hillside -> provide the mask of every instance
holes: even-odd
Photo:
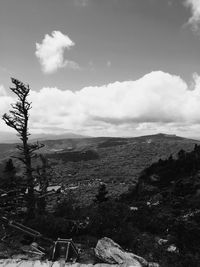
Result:
[[[200,184],[199,180],[200,160],[200,142],[171,135],[160,134],[133,138],[94,138],[53,140],[45,141],[45,147],[43,151],[48,159],[51,170],[51,190],[55,190],[53,194],[47,196],[46,213],[38,214],[35,219],[27,221],[28,226],[40,232],[45,236],[56,239],[58,237],[67,238],[72,237],[79,243],[87,244],[85,248],[94,246],[98,239],[107,236],[118,242],[121,246],[143,257],[149,261],[161,262],[163,267],[177,267],[198,266],[199,258],[199,216]],[[7,147],[2,145],[5,157],[15,152],[14,146],[10,145]],[[14,205],[12,196],[8,209]],[[22,171],[21,165],[17,167],[17,172]],[[5,164],[2,160],[2,171]],[[35,167],[39,162],[35,161]],[[1,177],[5,177],[5,171]],[[104,188],[104,192],[98,189]],[[8,205],[7,201],[2,205]]]
[[[81,202],[92,200],[96,192],[100,182],[106,183],[109,193],[113,196],[117,196],[128,189],[137,179],[142,170],[160,158],[165,158],[170,156],[171,154],[176,155],[180,149],[184,149],[188,151],[192,150],[196,141],[177,137],[155,135],[151,137],[147,136],[139,138],[121,139],[122,138],[96,139],[90,140],[90,144],[85,147],[85,150],[91,149],[97,153],[99,157],[98,159],[83,161],[85,160],[77,161],[66,161],[66,152],[58,152],[53,154],[54,159],[50,158],[54,166],[57,175],[56,179],[58,182],[66,185],[77,186],[76,191],[78,197]]]
[[[134,184],[142,170],[158,160],[168,158],[171,154],[175,156],[180,149],[188,151],[192,150],[195,144],[200,142],[195,140],[180,137],[171,135],[159,134],[157,135],[145,136],[133,138],[109,138],[105,137],[93,138],[80,138],[72,139],[50,140],[44,141],[45,147],[40,150],[40,153],[45,153],[50,163],[54,170],[54,175],[52,181],[53,184],[63,184],[66,189],[71,188],[81,203],[90,203],[96,193],[100,182],[105,182],[110,195],[117,196],[126,191],[130,185]],[[0,144],[1,159],[8,157],[16,153],[15,144]]]
[[[162,263],[165,256],[167,261],[164,266],[171,266],[169,254],[166,253],[169,244],[173,244],[173,251],[172,255],[177,265],[173,261],[173,266],[199,266],[199,258],[200,252],[199,248],[200,236],[200,229],[199,225],[200,219],[200,211],[199,207],[200,199],[200,146],[197,144],[191,152],[180,150],[177,158],[170,157],[164,160],[159,160],[143,170],[138,180],[137,186],[122,196],[120,201],[127,204],[135,209],[135,215],[131,218],[135,225],[141,232],[145,232],[155,237],[151,245],[151,249],[155,252],[161,249]]]

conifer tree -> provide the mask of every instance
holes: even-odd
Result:
[[[3,171],[3,177],[0,184],[1,189],[8,190],[16,189],[17,183],[16,173],[16,169],[11,158],[7,161],[6,162],[5,167]]]
[[[23,143],[16,146],[20,154],[16,158],[22,162],[25,166],[25,170],[26,182],[28,191],[27,196],[27,215],[32,217],[35,213],[35,207],[34,184],[34,180],[32,164],[32,159],[35,155],[35,151],[42,147],[43,145],[38,143],[34,144],[28,142],[29,137],[30,135],[28,127],[29,117],[29,112],[31,108],[31,102],[29,102],[27,98],[29,94],[30,90],[29,85],[26,85],[17,79],[11,78],[11,80],[15,87],[10,88],[13,93],[17,96],[17,101],[15,104],[11,104],[12,108],[9,112],[9,114],[5,113],[3,116],[3,119],[7,125],[17,131],[19,137],[22,142]]]
[[[100,203],[104,202],[108,200],[107,193],[108,195],[108,192],[106,188],[106,185],[105,184],[101,184],[99,187],[97,195],[96,194],[94,202],[99,204]]]

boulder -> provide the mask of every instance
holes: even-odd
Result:
[[[100,239],[97,244],[95,249],[95,253],[98,258],[103,262],[105,262],[111,264],[117,264],[124,267],[146,267],[150,266],[155,267],[159,267],[159,265],[155,263],[149,263],[143,258],[132,253],[127,252],[124,250],[116,243],[111,239],[106,237],[105,237],[101,239]]]
[[[82,257],[82,262],[72,263],[67,263],[60,261],[53,262],[46,260],[43,261],[39,259],[31,258],[30,255],[28,257],[20,254],[16,255],[11,258],[4,259],[0,259],[0,267],[41,267],[100,267],[155,267],[159,267],[159,265],[155,263],[149,263],[143,258],[131,253],[125,251],[116,243],[111,239],[106,237],[99,240],[94,250],[95,252],[96,260],[97,258],[101,261],[96,261],[94,256],[92,252],[88,250],[88,254],[86,258],[80,256],[80,261]],[[92,260],[90,259],[92,254]]]
[[[97,244],[95,249],[95,253],[96,255],[101,261],[112,264],[116,264],[132,266],[137,267],[148,266],[148,262],[142,258],[132,253],[129,253],[125,251],[116,243],[111,239],[106,237],[100,239]]]

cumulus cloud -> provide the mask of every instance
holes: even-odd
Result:
[[[10,109],[10,105],[14,100],[15,99],[7,95],[7,93],[3,85],[0,85],[0,118],[2,117],[2,115]],[[5,123],[0,119],[0,131],[3,130],[7,130],[7,126],[5,126]]]
[[[68,50],[76,44],[66,35],[65,35],[59,31],[53,31],[51,35],[46,34],[41,44],[40,43],[36,43],[36,50],[35,54],[39,61],[42,67],[42,70],[46,73],[51,73],[55,72],[58,68],[68,67],[74,69],[79,69],[79,65],[76,62],[64,59],[64,52],[66,48]]]
[[[89,4],[89,0],[74,0],[74,2],[76,6],[85,7]]]
[[[82,133],[90,135],[102,135],[129,136],[159,132],[174,133],[186,136],[192,136],[200,134],[200,77],[195,73],[192,88],[187,85],[185,81],[178,76],[169,74],[161,71],[154,71],[134,81],[115,82],[106,85],[85,87],[79,91],[61,90],[57,88],[52,88],[46,87],[37,92],[31,90],[30,99],[34,108],[31,111],[30,127],[33,131],[46,132],[48,128],[59,132],[59,129],[66,129],[78,133]],[[6,98],[6,96],[0,96],[0,103]]]
[[[106,65],[107,65],[108,68],[111,67],[111,61],[107,61]]]
[[[190,8],[192,15],[189,19],[188,22],[189,25],[191,25],[193,30],[196,31],[199,29],[200,21],[200,1],[198,0],[185,0],[184,4],[185,4],[186,7]]]
[[[0,85],[0,98],[2,96],[6,96],[6,91],[3,85]]]

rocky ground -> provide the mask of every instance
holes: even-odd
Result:
[[[54,267],[57,266],[62,267],[66,266],[79,267],[88,267],[92,266],[97,267],[110,267],[114,266],[129,267],[159,267],[158,263],[149,263],[144,259],[132,253],[124,251],[119,245],[112,240],[108,238],[103,238],[99,241],[94,249],[84,250],[80,251],[78,262],[67,262],[61,259],[58,261],[53,262],[48,260],[42,260],[40,256],[30,252],[30,247],[28,246],[20,248],[23,253],[17,255],[17,250],[12,249],[12,253],[11,252],[11,248],[8,248],[5,244],[1,243],[0,246],[1,254],[4,250],[4,259],[0,259],[0,266],[5,267],[18,267],[29,266],[33,267],[46,266],[50,266]],[[8,256],[12,254],[12,257]],[[25,253],[23,252],[28,251]]]

